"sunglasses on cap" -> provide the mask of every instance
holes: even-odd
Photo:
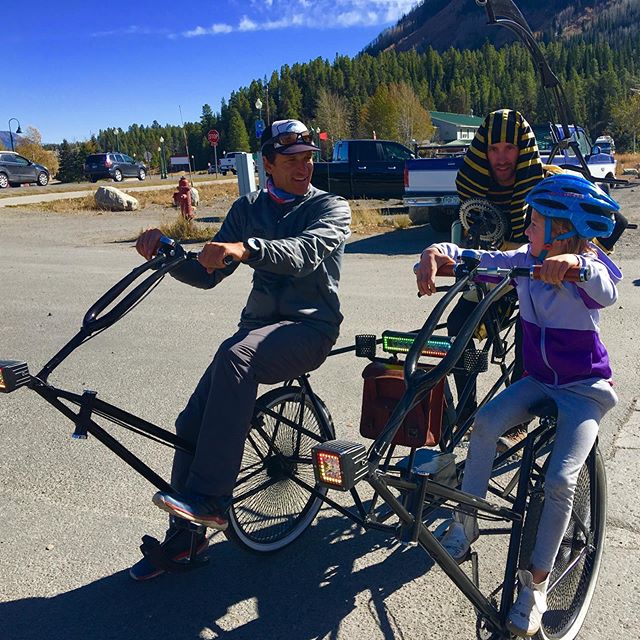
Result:
[[[268,145],[272,145],[276,149],[282,147],[286,147],[301,143],[306,144],[313,144],[312,134],[308,131],[299,133],[293,132],[289,132],[281,133],[268,140],[263,146],[263,148]]]

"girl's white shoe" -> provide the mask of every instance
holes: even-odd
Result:
[[[470,549],[472,543],[478,539],[479,535],[479,530],[476,517],[465,514],[456,514],[441,541],[442,545],[455,561],[459,563],[465,559]]]
[[[516,636],[527,637],[535,635],[540,629],[543,614],[547,609],[547,598],[546,594],[549,578],[538,584],[533,582],[532,572],[520,569],[518,573],[520,588],[519,595],[508,616],[506,624],[508,630]]]

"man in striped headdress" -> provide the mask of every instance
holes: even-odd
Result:
[[[510,225],[510,236],[505,239],[521,244],[527,241],[524,232],[526,221],[526,206],[524,198],[533,186],[543,178],[543,169],[533,131],[523,116],[517,111],[509,109],[501,109],[490,113],[479,128],[468,150],[463,163],[459,170],[456,181],[457,191],[462,202],[471,198],[485,198],[506,212]]]
[[[505,238],[507,248],[514,248],[528,241],[524,233],[527,223],[525,196],[545,176],[534,133],[526,119],[517,110],[501,109],[489,113],[476,133],[457,175],[456,184],[459,197],[462,202],[472,198],[484,198],[506,213],[509,224],[509,230]],[[462,424],[477,407],[475,384],[466,374],[459,373],[454,376],[459,397],[467,384],[473,384],[465,406],[459,408],[458,424]],[[477,302],[461,298],[448,317],[447,326],[449,335],[457,335],[460,327],[469,316]],[[512,380],[516,380],[522,376],[521,332],[518,324],[516,328],[515,345],[516,352]],[[526,424],[512,428],[501,439],[501,444],[508,447],[526,436]]]

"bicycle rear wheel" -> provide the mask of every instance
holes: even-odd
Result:
[[[286,386],[269,391],[258,399],[251,429],[246,441],[241,468],[236,484],[227,533],[228,538],[247,550],[258,553],[270,553],[282,549],[300,536],[312,522],[321,507],[322,499],[312,494],[307,487],[313,487],[325,496],[327,490],[316,486],[310,448],[333,437],[333,426],[329,413],[320,399],[315,395],[321,415],[306,392],[299,386]]]
[[[595,446],[580,472],[576,488],[571,518],[551,573],[548,594],[548,610],[543,616],[541,628],[537,636],[541,640],[573,640],[577,635],[585,619],[595,588],[600,568],[605,536],[607,499],[605,467],[600,452]],[[524,526],[520,560],[520,567],[528,567],[544,502],[542,486],[537,486],[531,495]]]

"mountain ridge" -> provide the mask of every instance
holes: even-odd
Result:
[[[495,28],[486,24],[486,13],[484,8],[477,5],[475,0],[424,0],[393,26],[382,31],[362,52],[374,55],[386,50],[407,51],[413,49],[421,52],[430,47],[441,52],[451,47],[459,49],[479,49],[487,40],[497,47],[516,40],[516,36],[507,28]],[[613,44],[620,34],[640,31],[640,0],[563,0],[520,0],[514,3],[524,16],[535,35],[542,41],[548,41],[578,37],[588,40],[606,36]]]

